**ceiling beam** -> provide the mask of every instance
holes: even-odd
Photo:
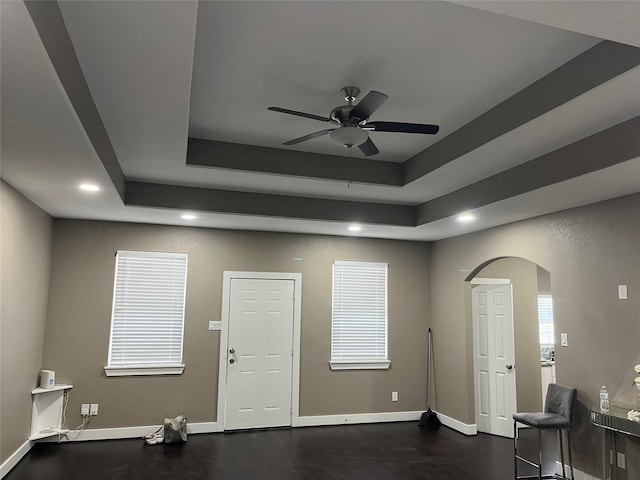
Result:
[[[352,222],[413,227],[430,223],[522,194],[640,157],[640,117],[636,117],[522,164],[417,206],[360,202],[280,195],[134,182],[127,181],[125,205],[142,206],[224,213],[305,219]]]
[[[189,166],[210,167],[304,177],[328,179],[391,186],[401,186],[403,181],[402,164],[391,162],[302,152],[291,150],[238,144],[193,138],[189,138],[188,143],[186,162]]]
[[[125,192],[125,177],[121,168],[105,127],[91,94],[67,30],[57,1],[40,0],[42,1],[26,0],[25,4],[47,53],[66,93],[91,143],[107,172],[120,197],[124,200]]]
[[[466,154],[518,127],[606,82],[640,64],[640,48],[608,41],[602,41],[473,120],[405,162],[405,185]]]
[[[417,207],[411,206],[336,200],[280,195],[157,184],[127,181],[125,201],[126,205],[211,212],[318,220],[338,221],[399,226],[416,226]]]
[[[640,157],[640,116],[626,121],[498,174],[467,186],[448,194],[422,204],[418,208],[418,225],[426,224],[484,206],[537,189],[618,164],[635,158]]]

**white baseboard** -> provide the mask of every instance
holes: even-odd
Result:
[[[302,416],[293,422],[293,427],[357,424],[409,421],[418,421],[423,411],[406,411],[404,412],[388,412],[357,414],[306,416]],[[68,442],[136,438],[141,438],[156,431],[161,425],[142,426],[79,430],[71,430],[60,439],[56,436],[41,440],[43,442]],[[224,428],[222,424],[217,422],[188,423],[188,434],[223,432]],[[475,425],[468,425],[441,414],[438,414],[443,424],[462,433],[469,435],[476,434]]]
[[[213,433],[219,432],[223,432],[224,428],[222,424],[217,422],[200,422],[198,423],[194,423],[188,424],[187,429],[188,434]]]
[[[579,470],[574,468],[575,480],[600,480],[600,477],[595,477]],[[556,475],[562,475],[562,467],[560,462],[556,462]],[[570,470],[569,465],[565,465],[565,476],[570,479]]]
[[[41,441],[56,442],[69,442],[134,438],[141,438],[158,430],[162,425],[152,425],[148,426],[141,426],[97,429],[77,430],[70,430],[65,436],[49,438]],[[189,423],[187,426],[187,434],[209,433],[220,432],[217,422],[200,422],[198,423]]]
[[[420,417],[422,411],[410,411],[406,412],[388,412],[376,413],[354,414],[334,415],[300,416],[293,426],[297,427],[318,426],[353,424],[374,423],[386,422],[417,421]]]
[[[466,435],[477,435],[477,424],[466,424],[458,420],[443,414],[439,412],[436,412],[441,423],[446,426]]]
[[[359,414],[332,415],[304,416],[299,417],[297,422],[293,422],[295,427],[334,425],[354,424],[409,421],[418,421],[423,411],[408,411],[406,412],[390,412]],[[466,424],[455,419],[437,412],[438,417],[442,424],[457,431],[466,435],[477,435],[477,428],[475,424]]]
[[[4,462],[0,466],[0,479],[7,475],[12,468],[30,451],[32,444],[33,443],[28,440],[23,444]]]

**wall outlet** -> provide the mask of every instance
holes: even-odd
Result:
[[[93,416],[98,415],[98,408],[99,404],[91,404],[90,407],[90,415]]]
[[[392,392],[391,397],[393,402],[397,402],[398,400],[398,392]]]
[[[90,412],[90,404],[82,404],[81,407],[81,415],[84,416],[88,416]]]
[[[626,461],[625,454],[620,452],[617,452],[617,464],[618,468],[622,469],[626,469]]]

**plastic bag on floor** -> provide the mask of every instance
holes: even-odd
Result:
[[[187,441],[187,417],[183,415],[180,415],[174,418],[164,418],[164,443],[183,443]]]

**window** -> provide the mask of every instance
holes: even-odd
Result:
[[[554,332],[553,313],[552,296],[547,294],[538,294],[538,309],[539,331],[539,342],[541,346],[554,346]]]
[[[388,264],[382,263],[335,261],[333,268],[333,290],[331,356],[330,364],[332,369],[388,369],[390,364],[387,351],[387,276]]]
[[[150,252],[118,251],[116,257],[116,265],[108,364],[105,370],[107,376],[165,374],[181,374],[184,369],[182,361],[184,313],[186,285],[187,254]]]

